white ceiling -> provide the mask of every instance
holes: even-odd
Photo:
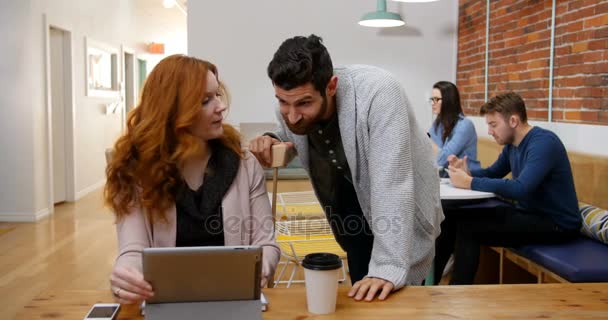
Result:
[[[145,52],[147,44],[153,42],[165,44],[165,55],[177,53],[187,53],[187,17],[177,7],[169,8],[164,7],[161,0],[132,0],[135,12],[136,20],[136,29],[134,33],[138,49]],[[151,55],[148,61],[154,64],[152,60],[162,58],[163,55]],[[185,8],[186,8],[186,0],[176,0]]]
[[[187,18],[177,7],[169,8],[170,9],[164,7],[161,0],[134,0],[136,11],[138,18],[142,18],[148,21],[154,21],[154,27],[157,31],[155,33],[159,32],[163,34],[181,32],[185,32],[187,27]],[[187,0],[176,0],[185,8],[187,8]]]

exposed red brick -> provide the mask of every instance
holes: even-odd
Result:
[[[604,92],[605,93],[603,88],[593,87],[586,87],[582,88],[579,88],[574,90],[577,97],[586,98],[586,97],[597,98],[601,98],[604,96]]]
[[[583,0],[583,4],[582,7],[595,6],[600,2],[605,0]]]
[[[600,27],[603,26],[608,25],[608,14],[604,14],[599,16],[585,20],[584,24],[584,28]]]
[[[557,3],[554,61],[553,118],[557,121],[608,124],[608,115],[600,115],[599,110],[608,111],[608,99],[604,99],[608,92],[608,1],[588,0],[562,0]],[[531,119],[543,119],[547,117],[548,96],[551,10],[552,0],[497,0],[490,2],[490,16],[488,90],[490,96],[510,90],[518,92],[525,98]],[[485,0],[459,0],[459,34],[457,76],[457,84],[461,90],[464,110],[468,114],[476,114],[484,99],[485,39]],[[565,111],[578,113],[571,113],[566,118]]]
[[[606,1],[601,1],[600,3],[595,6],[594,5],[596,15],[600,15],[603,14],[608,13],[608,2]]]
[[[588,46],[589,50],[597,50],[608,49],[608,39],[603,39],[599,40],[596,40],[588,42]]]
[[[596,75],[592,76],[586,77],[584,79],[584,84],[582,85],[589,86],[603,86],[604,88],[608,87],[608,75]],[[608,101],[608,99],[605,100]]]
[[[602,28],[594,30],[593,33],[593,39],[599,39],[608,38],[608,27],[602,27]]]
[[[568,4],[568,11],[574,11],[582,7],[583,7],[583,2],[578,0],[573,0],[575,1],[570,1]]]
[[[557,121],[565,119],[564,118],[564,112],[560,110],[557,110],[556,112],[555,108],[552,112],[552,117],[553,121]]]
[[[579,87],[584,85],[585,83],[585,78],[582,76],[576,76],[574,77],[566,77],[558,78],[554,79],[554,86],[557,87]]]
[[[548,111],[546,110],[526,110],[527,112],[528,118],[532,120],[547,120],[548,118]]]
[[[554,97],[559,98],[570,98],[574,96],[574,90],[572,89],[554,89],[553,92]]]
[[[560,16],[556,16],[556,24],[560,23],[560,24],[564,22],[575,21],[595,15],[595,8],[593,7],[590,7],[575,11],[571,11],[568,13]],[[582,30],[582,22],[580,22],[580,26]]]
[[[599,119],[599,112],[597,111],[566,111],[565,114],[565,119],[568,120],[582,120],[588,122],[597,122]]]
[[[564,55],[569,54],[571,53],[571,49],[570,46],[566,45],[564,46],[556,46],[555,50],[555,54],[558,55]]]
[[[589,44],[588,42],[580,42],[572,44],[572,52],[574,53],[586,51],[588,50]]]
[[[582,54],[582,61],[587,63],[590,62],[598,62],[602,60],[604,55],[604,52],[600,51],[595,51],[597,52],[587,52]]]

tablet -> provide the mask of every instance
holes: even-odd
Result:
[[[260,300],[260,283],[262,260],[262,248],[258,246],[210,246],[208,247],[182,247],[146,248],[143,252],[143,269],[144,279],[152,285],[155,295],[147,300],[147,304],[162,303],[246,300]]]

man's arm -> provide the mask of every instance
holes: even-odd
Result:
[[[524,166],[518,177],[514,179],[473,178],[471,185],[471,189],[481,191],[492,192],[513,200],[520,200],[526,197],[540,185],[554,166],[557,159],[558,152],[555,148],[555,143],[550,141],[546,141],[543,143],[535,143],[528,149]]]
[[[492,165],[485,169],[481,169],[471,170],[470,171],[472,177],[479,177],[484,178],[499,179],[505,177],[511,171],[508,153],[508,146],[504,146],[502,151],[498,158]]]
[[[278,125],[274,132],[265,132],[263,135],[256,137],[249,142],[249,150],[258,160],[263,167],[268,168],[272,166],[273,159],[272,154],[272,146],[283,142],[287,143],[289,151],[288,151],[285,163],[289,163],[297,154],[297,151],[293,148],[294,144],[289,139],[285,127],[286,127],[279,112],[277,111]]]
[[[413,258],[415,252],[421,248],[429,248],[433,245],[414,242],[415,228],[422,228],[417,222],[415,197],[412,140],[410,136],[410,119],[407,108],[409,107],[405,94],[397,80],[389,78],[381,84],[370,108],[368,121],[369,141],[368,167],[371,193],[370,198],[371,219],[370,226],[374,235],[374,241],[368,276],[390,281],[396,289],[403,287],[411,276],[410,271],[414,263]]]

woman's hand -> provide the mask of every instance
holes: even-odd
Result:
[[[154,294],[152,287],[148,282],[144,280],[143,275],[140,271],[135,268],[129,267],[119,267],[114,268],[110,278],[111,289],[116,302],[123,304],[133,304],[152,297]]]

